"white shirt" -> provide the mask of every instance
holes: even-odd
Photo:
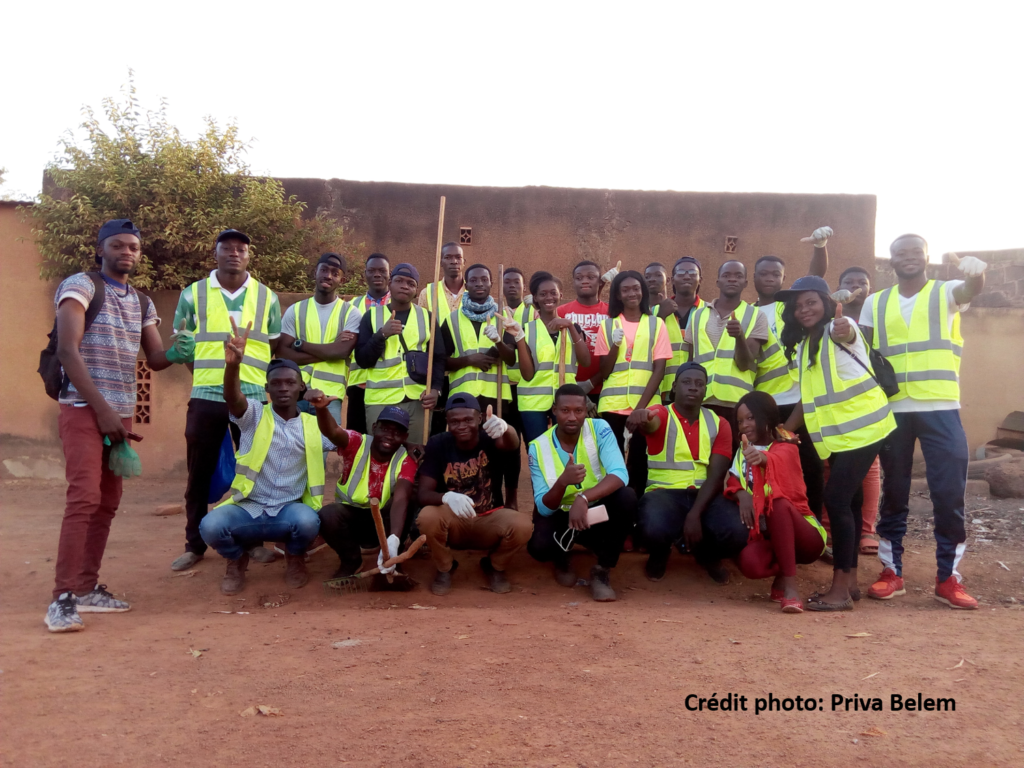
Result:
[[[782,343],[778,333],[777,324],[776,303],[774,302],[768,305],[757,307],[765,318],[773,334],[782,349]],[[778,405],[789,405],[794,404],[800,401],[800,386],[798,380],[793,380],[792,385],[789,390],[773,397]]]
[[[329,318],[335,306],[341,300],[336,297],[333,301],[326,304],[321,304],[314,299],[312,304],[316,307],[319,317],[321,332],[320,343],[333,343],[336,339],[326,339],[324,335]],[[296,328],[296,304],[291,305],[286,309],[282,318],[282,334],[290,336],[295,339],[299,338]],[[358,308],[353,305],[354,311],[350,311],[346,320],[345,327],[340,331],[348,331],[358,334],[362,315]]]
[[[892,413],[923,412],[956,409],[961,408],[958,400],[923,400],[908,396],[900,400],[890,402]],[[966,311],[971,304],[958,304],[954,296],[954,291],[965,284],[962,280],[945,281],[943,286],[948,309],[948,330],[951,334],[955,313]],[[900,312],[908,328],[911,323],[913,312],[919,293],[909,297],[905,297],[899,293],[898,286],[893,289],[899,300]],[[880,293],[875,293],[868,297],[863,306],[858,325],[873,328],[873,311]]]

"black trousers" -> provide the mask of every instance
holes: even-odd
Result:
[[[629,441],[629,456],[625,457],[625,442],[624,433],[628,415],[606,412],[602,412],[599,416],[610,424],[619,449],[626,459],[626,466],[629,477],[628,486],[634,490],[635,495],[639,498],[644,494],[648,477],[648,459],[646,438],[640,430],[635,430],[631,435]]]
[[[447,429],[447,425],[445,413],[445,407],[450,394],[450,387],[449,376],[445,375],[442,388],[441,395],[438,401],[438,406],[432,412],[430,434],[432,435],[444,433]]]
[[[796,432],[801,442],[798,447],[802,472],[805,484],[809,508],[820,521],[822,517],[824,479],[822,462],[804,425]],[[779,405],[780,416],[783,422],[787,420],[797,404]]]
[[[186,550],[202,556],[208,547],[200,534],[199,526],[208,509],[211,479],[216,469],[225,431],[230,429],[236,449],[239,442],[239,430],[230,420],[227,403],[192,398],[188,401],[185,433],[187,452],[188,480],[185,495],[186,519]]]
[[[365,389],[357,385],[347,387],[346,394],[348,400],[346,420],[346,428],[363,434],[367,434],[367,428],[365,412]]]
[[[576,532],[574,542],[581,544],[593,552],[597,557],[599,565],[605,568],[614,568],[617,564],[624,540],[633,529],[637,500],[633,490],[627,485],[590,506],[605,505],[610,520],[595,525],[587,530]],[[569,512],[557,509],[551,516],[543,516],[536,510],[533,515],[534,531],[527,547],[529,554],[539,562],[554,562],[567,566],[569,555],[555,541],[556,534],[561,541],[569,526]]]
[[[860,535],[862,527],[863,481],[884,443],[880,442],[852,450],[833,453],[829,458],[830,468],[829,480],[824,489],[824,505],[828,512],[833,543],[834,569],[846,572],[857,568]]]
[[[502,463],[501,472],[501,480],[504,486],[503,497],[507,505],[510,490],[517,491],[521,472],[522,456],[522,448],[518,451],[507,454],[507,459]],[[522,430],[521,420],[514,402],[503,402],[502,409],[502,418],[520,434]],[[497,415],[497,399],[482,396],[477,398],[485,419],[487,407],[491,406],[494,410],[494,414]]]
[[[697,489],[657,489],[646,493],[638,505],[638,534],[654,558],[667,558],[673,543],[681,542],[685,520],[697,496]],[[697,562],[705,566],[712,565],[719,560],[738,556],[748,542],[748,530],[741,520],[737,504],[718,494],[711,502],[701,515],[702,531],[702,541],[691,551]]]
[[[342,571],[350,574],[355,573],[362,564],[361,548],[379,547],[379,543],[373,518],[370,510],[341,503],[332,503],[321,508],[318,513],[320,517],[320,534],[328,545],[338,554]],[[393,533],[403,540],[405,532],[390,531],[390,513],[391,503],[389,499],[389,503],[380,509],[385,531]],[[416,516],[410,514],[407,518],[407,527]]]

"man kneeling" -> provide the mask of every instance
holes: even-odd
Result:
[[[617,596],[609,583],[609,571],[616,566],[624,542],[632,527],[636,503],[635,492],[626,485],[628,473],[610,426],[606,421],[587,418],[587,396],[577,384],[565,384],[556,391],[552,409],[557,425],[529,444],[529,459],[536,506],[533,535],[528,546],[529,553],[540,562],[554,561],[556,582],[570,588],[577,583],[576,574],[570,569],[569,552],[575,542],[593,550],[599,561],[590,571],[591,594],[595,601],[615,601]]]
[[[312,399],[323,434],[338,445],[344,463],[336,492],[337,502],[323,507],[320,511],[320,534],[328,545],[339,555],[340,567],[332,578],[348,577],[357,572],[362,564],[361,547],[377,547],[379,542],[370,508],[370,498],[378,499],[389,551],[378,556],[378,567],[385,560],[398,554],[411,498],[417,465],[404,446],[409,434],[410,416],[406,411],[394,405],[385,406],[372,426],[370,435],[340,428],[327,408],[333,398]]]
[[[447,431],[429,438],[420,470],[418,498],[423,507],[417,518],[418,529],[426,536],[438,572],[430,590],[436,595],[447,595],[451,590],[451,575],[457,566],[450,549],[480,549],[489,551],[480,563],[492,591],[505,594],[512,589],[504,573],[509,560],[529,541],[533,526],[526,514],[504,507],[501,492],[502,467],[520,448],[518,435],[506,422],[493,415],[489,405],[485,421],[481,415],[479,403],[474,396],[460,393],[450,397],[446,406]]]
[[[239,367],[242,363],[248,330],[241,336],[234,327],[234,336],[225,343],[224,396],[229,408],[230,419],[238,425],[241,434],[231,498],[207,513],[200,525],[200,534],[207,544],[229,561],[220,590],[228,596],[243,590],[249,558],[247,552],[256,542],[271,541],[285,543],[287,564],[285,582],[289,588],[301,588],[308,580],[305,563],[305,552],[318,533],[319,523],[317,511],[321,507],[325,477],[323,452],[336,449],[334,444],[322,436],[313,414],[299,414],[297,403],[304,388],[299,367],[291,360],[273,360],[268,364],[266,390],[270,401],[267,405],[245,398],[240,389]]]

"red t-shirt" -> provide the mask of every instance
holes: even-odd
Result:
[[[666,406],[660,405],[650,405],[648,409],[660,419],[660,428],[656,431],[645,435],[649,455],[655,455],[663,451],[668,426],[669,414]],[[724,456],[731,462],[733,457],[731,428],[728,422],[718,416],[718,433],[712,445],[712,453]],[[695,421],[691,423],[672,405],[682,424],[689,448],[692,456],[697,456],[699,452],[699,427],[701,420],[699,414]]]
[[[588,348],[591,354],[591,365],[584,367],[579,365],[577,373],[577,381],[584,381],[596,375],[600,369],[600,360],[595,354],[595,347],[601,325],[608,316],[608,303],[600,302],[586,307],[575,300],[557,308],[557,313],[559,317],[570,319],[581,327],[585,336]],[[601,387],[596,387],[592,394],[600,393]]]
[[[369,467],[368,490],[370,498],[381,498],[385,477],[390,465],[389,462],[376,461],[371,452],[367,463]],[[342,457],[343,467],[340,482],[345,483],[348,479],[352,469],[354,458],[362,443],[364,435],[356,431],[346,430],[349,436],[348,445],[343,449],[338,449],[338,454]],[[408,454],[404,459],[400,469],[398,478],[414,482],[417,469],[417,464]]]

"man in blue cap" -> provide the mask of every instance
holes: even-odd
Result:
[[[112,520],[121,498],[122,479],[109,468],[111,446],[129,438],[137,395],[135,377],[136,361],[141,344],[149,367],[159,371],[191,357],[191,339],[184,336],[166,353],[157,327],[160,321],[152,302],[128,284],[129,277],[141,259],[141,233],[129,219],[114,219],[103,224],[98,233],[96,261],[101,271],[76,274],[62,281],[55,296],[57,353],[61,368],[59,431],[66,459],[67,499],[57,554],[55,588],[45,621],[51,632],[77,631],[85,628],[78,612],[124,612],[131,609],[127,602],[114,598],[97,579]]]
[[[339,556],[340,566],[332,578],[348,577],[359,571],[362,565],[361,547],[377,547],[379,542],[370,509],[370,499],[378,499],[385,531],[389,533],[388,540],[389,553],[380,552],[377,565],[382,565],[383,560],[398,554],[400,542],[405,531],[417,466],[405,447],[409,434],[410,417],[406,411],[395,405],[385,406],[371,427],[370,436],[340,428],[329,408],[334,398],[312,390],[306,396],[315,408],[322,433],[337,446],[343,465],[335,494],[336,502],[320,509],[320,536]]]
[[[431,554],[438,572],[430,588],[434,595],[447,595],[451,590],[452,574],[457,567],[451,549],[481,549],[489,552],[480,563],[492,591],[505,594],[512,589],[504,572],[512,557],[529,541],[533,528],[530,516],[505,506],[501,491],[501,467],[521,450],[517,432],[503,420],[493,415],[491,405],[483,415],[476,397],[466,393],[458,393],[449,398],[445,413],[448,431],[431,437],[426,446],[424,460],[419,472],[418,500],[423,507],[417,518],[418,527],[427,538]]]
[[[208,512],[198,527],[205,543],[229,561],[220,589],[225,596],[239,593],[243,588],[252,545],[266,540],[284,543],[287,561],[285,584],[295,590],[309,581],[305,563],[306,550],[318,533],[325,478],[323,453],[337,447],[321,433],[315,416],[300,412],[297,405],[306,389],[297,363],[277,358],[269,363],[264,387],[270,403],[243,394],[239,369],[246,358],[249,329],[240,332],[232,319],[232,336],[224,346],[224,396],[231,418],[241,433],[231,497]]]

